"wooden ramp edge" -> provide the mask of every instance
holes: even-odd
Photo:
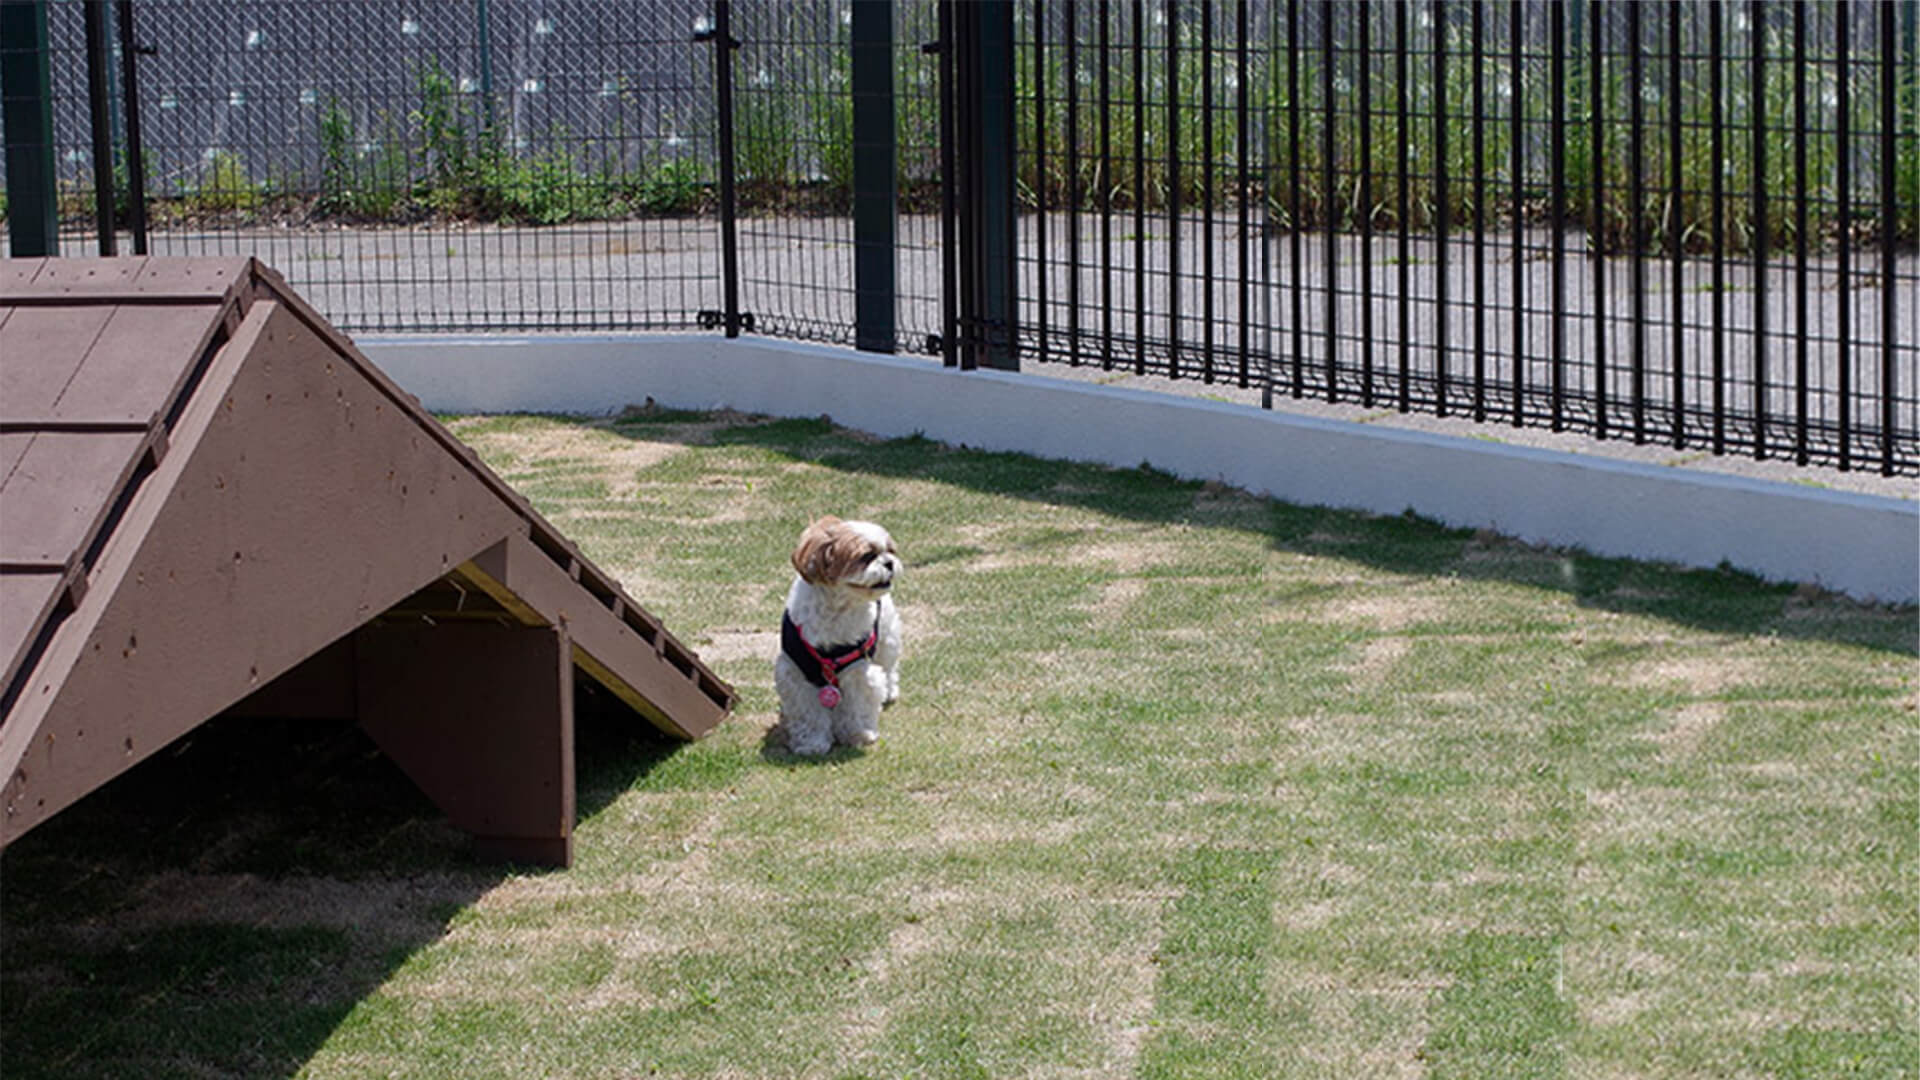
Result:
[[[733,709],[735,691],[271,271],[253,259],[12,260],[0,272],[0,770],[0,847],[216,714],[354,718],[484,849],[516,859],[563,864],[571,859],[573,677],[582,671],[640,717],[677,738],[701,738]]]

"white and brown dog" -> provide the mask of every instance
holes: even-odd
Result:
[[[903,566],[888,532],[876,524],[826,516],[805,528],[791,557],[797,575],[789,590],[782,622],[782,649],[775,662],[774,678],[789,749],[797,755],[823,755],[836,744],[863,747],[877,742],[880,710],[898,697],[902,628],[890,591]]]

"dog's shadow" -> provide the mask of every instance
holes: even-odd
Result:
[[[828,753],[817,755],[801,755],[790,750],[784,721],[777,720],[763,732],[760,751],[760,758],[769,765],[792,769],[842,764],[866,757],[872,748],[835,745]]]

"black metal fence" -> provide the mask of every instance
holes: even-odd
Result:
[[[349,330],[696,328],[819,339],[987,365],[1063,364],[1198,380],[1273,399],[1311,398],[1893,474],[1920,474],[1920,137],[1915,0],[1784,2],[1173,0],[734,0],[514,0],[68,3],[47,4],[55,121],[49,149],[67,254],[96,249],[126,222],[128,181],[144,179],[152,251],[260,253]],[[112,24],[130,8],[145,144],[129,159]],[[102,18],[97,116],[89,117],[87,9]]]
[[[1550,3],[1335,4],[1311,0],[1117,2],[1019,8],[1018,177],[1031,211],[1022,215],[1015,349],[1021,356],[1258,387],[1260,392],[1443,415],[1896,473],[1916,469],[1916,203],[1920,204],[1912,4]]]

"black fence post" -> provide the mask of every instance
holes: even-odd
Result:
[[[717,110],[723,303],[721,321],[726,338],[737,338],[741,328],[735,186],[736,177],[733,94],[732,54],[739,44],[731,35],[729,0],[715,0],[712,28],[695,34],[695,41],[712,41],[715,45],[716,112]]]
[[[1882,443],[1881,474],[1890,476],[1896,473],[1896,393],[1898,388],[1896,350],[1897,305],[1896,262],[1895,255],[1899,232],[1898,209],[1896,138],[1898,84],[1896,74],[1900,51],[1897,35],[1897,14],[1893,0],[1883,0],[1879,6],[1880,83],[1879,144],[1880,204],[1881,357],[1880,420]],[[1909,54],[1907,71],[1912,72],[1913,57]],[[1914,19],[1910,18],[1907,31],[1912,32]],[[1910,190],[1908,198],[1920,198]]]
[[[124,157],[127,180],[127,222],[135,255],[148,255],[148,226],[146,204],[145,162],[140,110],[138,58],[156,53],[155,48],[138,44],[132,0],[119,0],[116,11],[121,52],[124,135]]]
[[[88,95],[97,243],[99,254],[109,256],[116,255],[115,186],[113,170],[113,145],[110,100],[110,48],[106,20],[107,10],[103,0],[89,0],[84,5],[84,28],[86,44]]]
[[[941,0],[938,7],[938,40],[929,47],[936,48],[939,59],[940,146],[942,203],[941,286],[942,328],[940,349],[944,367],[957,367],[964,361],[959,344],[961,332],[960,283],[959,263],[960,259],[958,137],[958,118],[957,114],[959,58],[959,20],[955,0]]]
[[[980,216],[983,319],[988,332],[983,360],[991,368],[1019,370],[1016,348],[1016,212],[1014,147],[1015,123],[1014,14],[1012,0],[983,0],[980,6],[977,86],[980,91]]]
[[[855,345],[859,350],[889,353],[896,352],[897,168],[893,74],[893,0],[854,0],[851,17],[851,55],[855,261]]]
[[[1749,0],[1750,54],[1751,149],[1750,190],[1754,228],[1751,244],[1753,288],[1753,386],[1752,397],[1754,458],[1764,460],[1770,448],[1768,416],[1768,323],[1769,265],[1771,240],[1767,194],[1768,162],[1766,154],[1769,118],[1766,109],[1767,14],[1765,0]]]
[[[960,367],[1017,370],[1015,303],[1014,78],[1013,6],[1011,0],[979,0],[954,6],[949,47],[953,52],[955,117],[952,141],[945,148],[958,157],[959,305]]]
[[[489,0],[475,0],[475,13],[481,102],[483,111],[484,130],[490,136],[497,132],[492,64],[492,43],[490,5]]]
[[[0,0],[0,87],[0,101],[5,107],[0,126],[4,126],[9,226],[11,253],[14,257],[46,257],[58,255],[58,216],[54,166],[51,67],[46,0]]]

